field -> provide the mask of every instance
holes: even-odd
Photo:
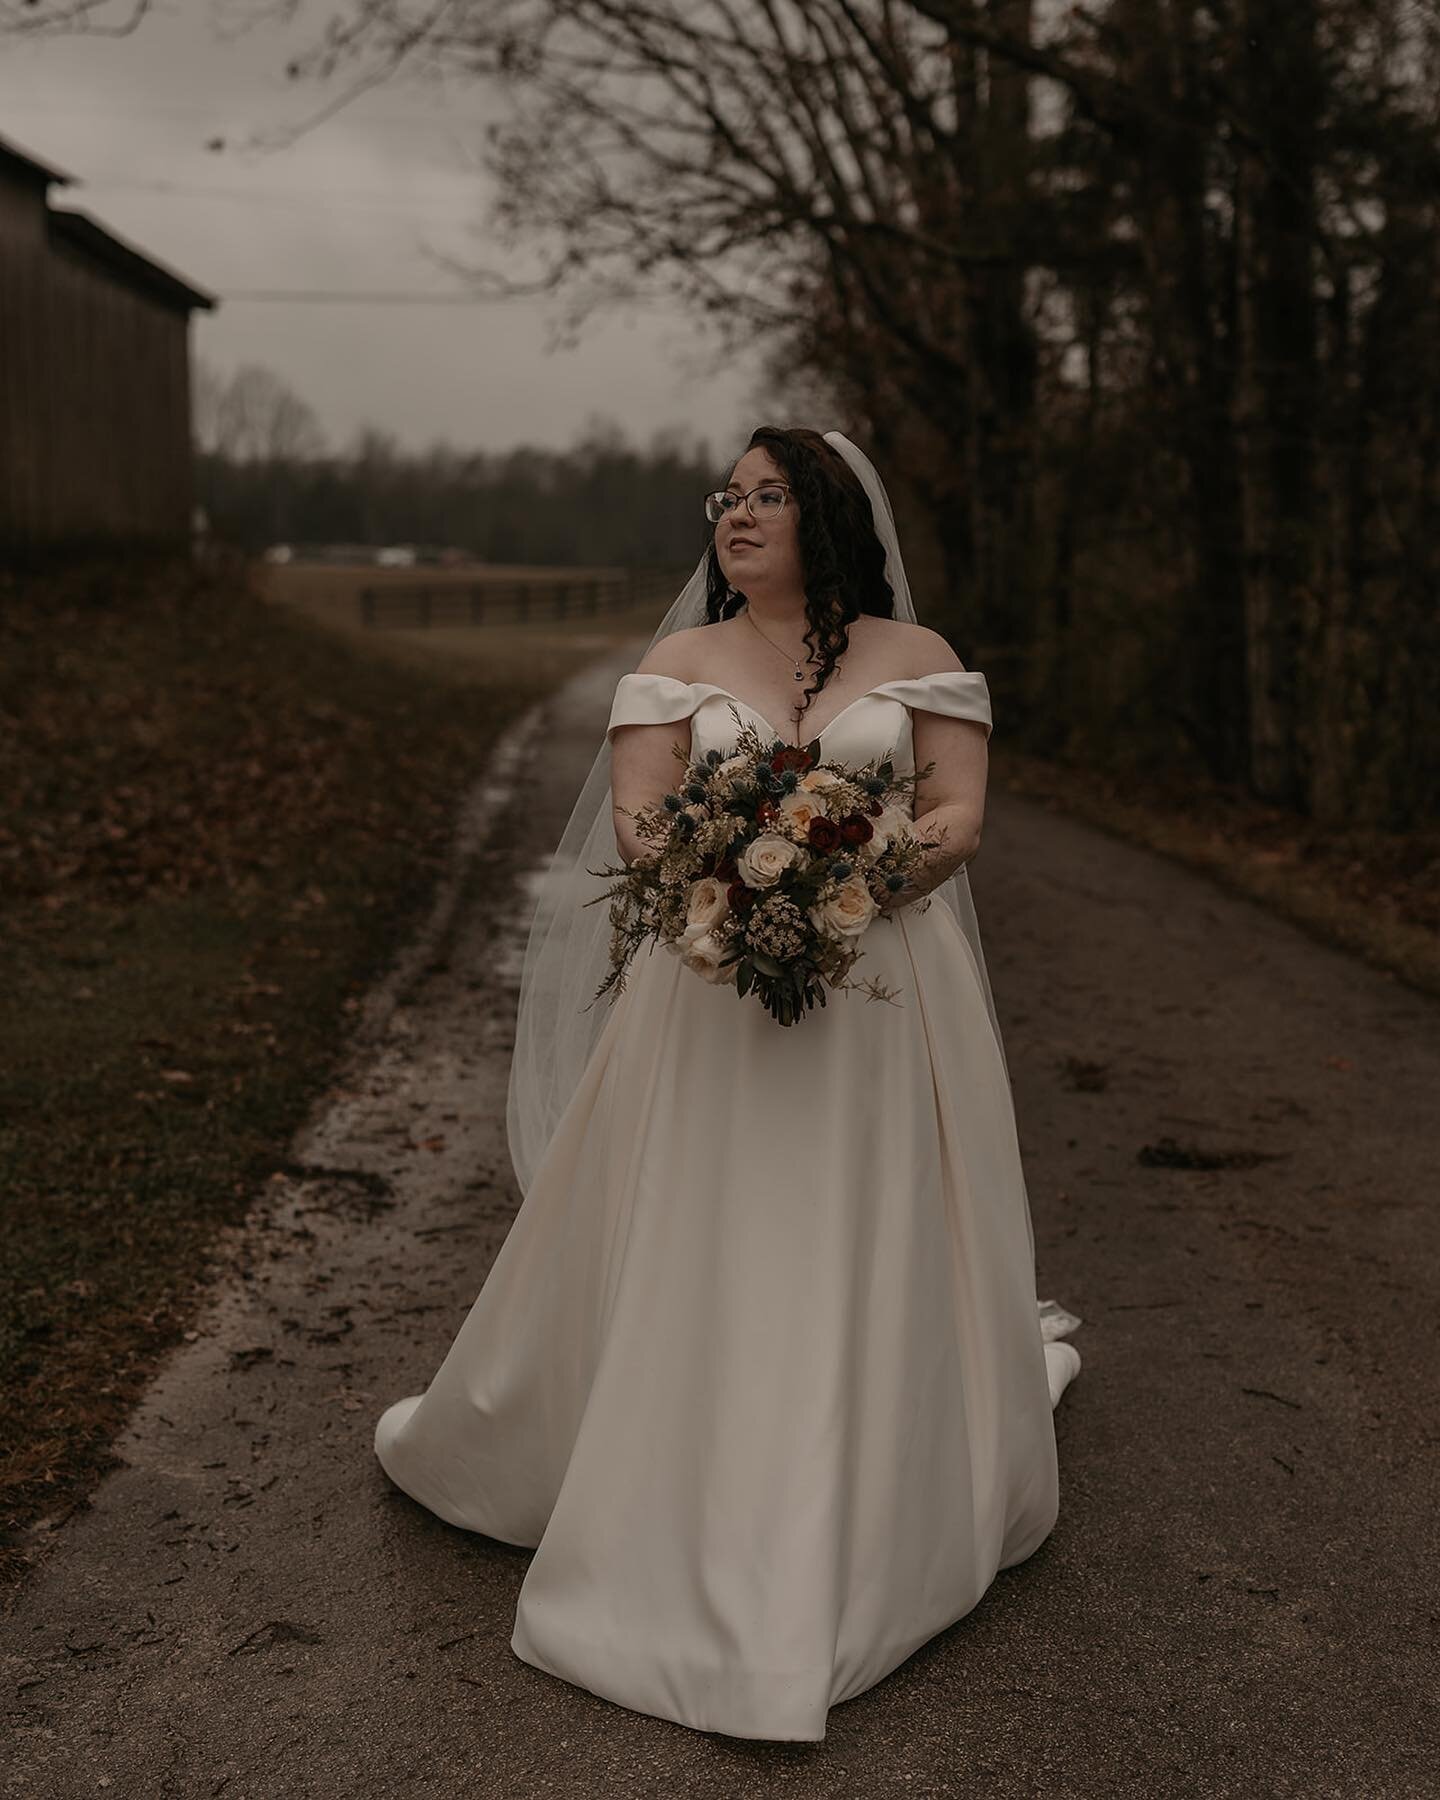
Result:
[[[533,668],[535,657],[556,680],[579,660],[602,652],[623,638],[650,635],[687,577],[684,570],[650,581],[649,592],[632,607],[593,614],[578,612],[566,618],[425,626],[367,626],[361,619],[360,593],[365,588],[401,593],[422,584],[434,590],[465,590],[481,582],[503,589],[521,580],[542,590],[552,581],[575,585],[618,575],[614,570],[515,568],[506,567],[397,569],[309,564],[260,566],[255,577],[259,591],[272,601],[309,618],[356,645],[449,677],[463,669],[480,669],[493,677],[509,667]]]
[[[0,585],[0,757],[8,773],[0,799],[0,941],[9,975],[0,1005],[0,1390],[0,1583],[16,1579],[109,1465],[109,1444],[157,1361],[189,1328],[215,1245],[271,1172],[337,1063],[354,1009],[422,916],[447,851],[461,794],[483,771],[498,733],[563,676],[621,639],[651,632],[659,606],[594,621],[467,631],[365,631],[354,619],[355,581],[373,570],[124,569],[109,563]]]

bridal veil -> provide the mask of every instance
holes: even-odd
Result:
[[[514,1048],[507,1098],[507,1133],[512,1162],[523,1195],[603,1029],[611,998],[592,1002],[609,966],[610,925],[605,904],[585,905],[604,892],[607,882],[592,872],[620,861],[610,797],[610,743],[604,737],[549,864],[536,881],[534,909],[521,968]],[[885,573],[894,595],[894,617],[914,623],[916,617],[890,502],[876,469],[861,449],[839,431],[829,431],[824,438],[856,472],[870,499],[876,532],[885,550]],[[973,954],[991,1025],[1003,1062],[1004,1052],[967,871],[964,867],[931,892],[933,900],[951,906]],[[706,622],[707,552],[660,623],[649,642]],[[1034,1242],[1026,1200],[1027,1227]]]

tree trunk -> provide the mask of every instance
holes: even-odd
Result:
[[[1150,331],[1153,383],[1151,427],[1159,445],[1170,441],[1179,460],[1178,527],[1181,566],[1174,572],[1179,601],[1174,633],[1182,660],[1173,677],[1176,723],[1214,778],[1243,779],[1247,761],[1246,690],[1238,486],[1228,397],[1233,373],[1227,353],[1223,253],[1217,255],[1209,218],[1214,106],[1204,87],[1207,71],[1196,28],[1197,0],[1167,0],[1157,18],[1153,0],[1127,0],[1116,9],[1123,42],[1132,47],[1124,67],[1127,89],[1141,98],[1123,143],[1133,191]]]
[[[956,192],[967,236],[995,252],[995,262],[966,272],[961,315],[968,374],[955,436],[963,458],[966,519],[945,519],[941,528],[954,581],[962,582],[970,598],[974,635],[989,643],[1013,643],[1027,636],[1034,624],[1034,508],[1037,351],[1026,309],[1027,245],[1032,226],[1030,75],[1018,62],[956,42],[951,53],[960,115],[971,123],[956,169]],[[1034,0],[976,0],[975,15],[1013,44],[1031,43]]]
[[[1235,424],[1238,436],[1244,583],[1250,786],[1260,797],[1283,805],[1299,805],[1307,791],[1298,732],[1302,641],[1318,604],[1315,474],[1316,334],[1313,257],[1316,240],[1315,161],[1319,88],[1316,42],[1316,0],[1245,0],[1238,78],[1243,116],[1236,157],[1235,236],[1237,280]]]

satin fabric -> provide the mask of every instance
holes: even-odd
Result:
[[[992,712],[986,677],[981,671],[959,670],[891,681],[875,686],[843,708],[818,734],[826,759],[864,760],[879,752],[868,740],[873,738],[880,749],[896,744],[896,768],[902,771],[914,771],[912,734],[908,707],[973,720],[983,726],[987,740],[992,732]],[[750,722],[780,737],[767,717],[723,687],[708,683],[688,683],[669,676],[635,673],[620,678],[609,725],[666,723],[692,717],[692,746],[697,756],[713,746],[718,731],[721,749],[733,741],[734,733],[727,707],[734,702]],[[724,723],[695,725],[693,717],[702,707],[718,705]],[[849,745],[831,742],[837,733],[851,736]],[[852,721],[850,713],[861,708],[870,717]],[[890,701],[889,711],[875,703]]]
[[[625,1706],[701,1730],[769,1740],[821,1740],[829,1708],[867,1689],[979,1601],[998,1569],[1028,1557],[1051,1531],[1059,1509],[1056,1449],[1013,1104],[966,937],[945,905],[876,920],[855,970],[900,991],[893,1004],[841,991],[789,1030],[662,950],[641,951],[478,1298],[425,1393],[394,1402],[378,1420],[374,1449],[391,1480],[451,1524],[535,1549],[520,1590],[510,1646],[524,1662]],[[983,675],[968,670],[885,684],[848,705],[820,734],[825,757],[856,762],[890,751],[899,770],[913,770],[912,707],[990,721]],[[610,725],[690,719],[693,753],[734,748],[732,706],[765,721],[722,688],[630,674],[618,685]]]

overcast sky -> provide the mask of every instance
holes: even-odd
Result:
[[[660,426],[688,426],[721,457],[737,453],[755,418],[745,376],[707,371],[708,344],[676,310],[607,316],[590,324],[579,348],[547,353],[547,313],[533,301],[442,305],[266,301],[242,297],[249,290],[457,292],[458,281],[427,258],[426,247],[472,264],[499,260],[481,231],[490,187],[476,167],[489,98],[477,85],[393,84],[373,90],[286,148],[261,148],[324,109],[344,83],[287,82],[284,64],[313,43],[325,7],[302,6],[299,21],[223,35],[210,0],[157,0],[158,10],[130,37],[0,41],[0,134],[77,180],[50,190],[51,205],[78,208],[221,301],[213,313],[193,314],[194,350],[225,373],[250,360],[272,367],[310,404],[333,445],[341,446],[361,423],[377,424],[416,449],[441,437],[462,448],[569,444],[594,413],[607,415],[642,442]]]

